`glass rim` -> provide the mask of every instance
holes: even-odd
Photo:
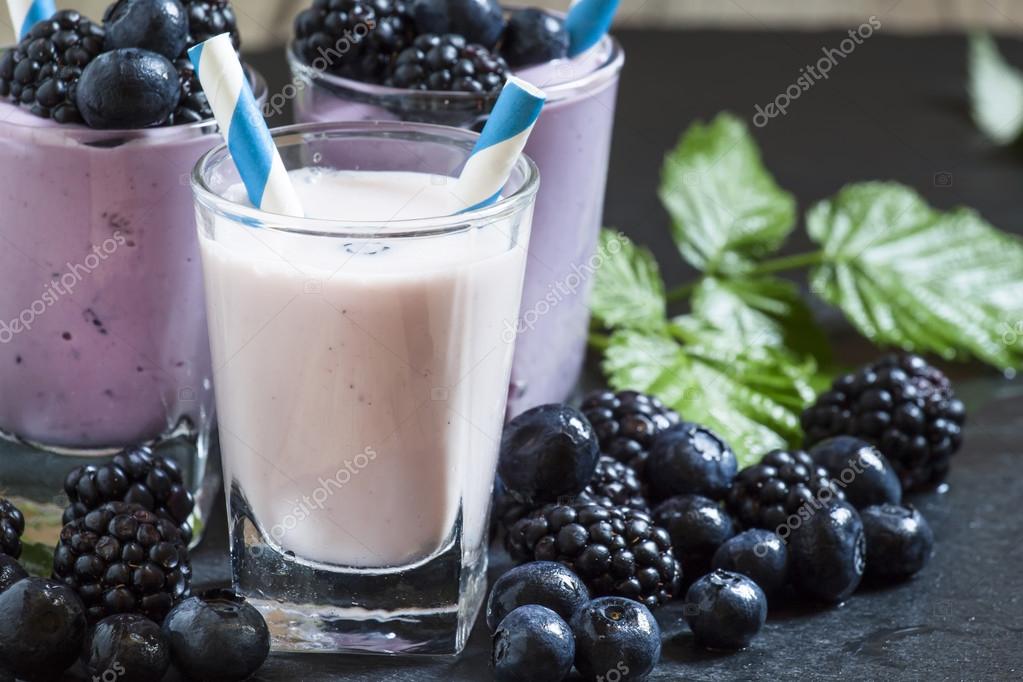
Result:
[[[430,100],[441,99],[458,104],[477,102],[495,102],[499,93],[474,93],[451,91],[412,90],[359,81],[316,69],[302,60],[295,51],[295,40],[291,39],[286,46],[286,57],[293,74],[314,84],[320,81],[336,87],[348,89],[368,97],[383,97],[413,94],[418,99]],[[566,100],[578,93],[604,86],[620,73],[624,65],[625,57],[624,50],[618,40],[609,32],[600,43],[608,48],[608,56],[595,68],[580,76],[556,83],[540,85],[547,95],[548,104]],[[510,71],[511,75],[516,75],[515,69]]]
[[[230,158],[226,143],[217,146],[203,155],[195,165],[190,177],[190,183],[196,202],[220,216],[255,228],[308,236],[339,238],[370,238],[380,241],[403,238],[435,236],[460,232],[471,227],[485,226],[519,212],[536,198],[541,174],[534,161],[522,153],[513,167],[523,175],[522,185],[509,195],[488,206],[458,214],[423,218],[390,220],[346,220],[300,217],[271,213],[227,199],[211,188],[206,177],[211,168]],[[480,134],[465,129],[425,123],[393,121],[352,121],[296,124],[272,129],[270,133],[279,147],[282,140],[302,141],[310,134],[316,137],[341,137],[362,136],[397,139],[404,135],[416,134],[442,144],[453,144],[465,148],[467,157]]]
[[[22,131],[27,131],[34,135],[65,139],[69,137],[87,143],[104,141],[104,146],[110,146],[137,139],[149,139],[154,140],[176,137],[186,133],[193,133],[198,136],[217,131],[217,124],[215,118],[179,125],[128,129],[110,129],[92,128],[84,124],[58,124],[42,126],[16,122],[0,117],[0,126],[9,126]],[[269,86],[264,76],[251,65],[243,62],[243,67],[248,75],[255,99],[259,102],[264,102],[269,94]],[[4,103],[23,109],[20,105],[8,101]],[[25,108],[26,115],[35,116]],[[0,51],[8,49],[0,46]]]

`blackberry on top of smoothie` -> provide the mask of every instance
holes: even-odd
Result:
[[[97,129],[130,129],[193,123],[212,118],[212,112],[187,55],[187,49],[213,36],[229,31],[236,49],[240,44],[234,12],[228,0],[117,0],[106,9],[102,23],[91,20],[75,10],[62,10],[32,26],[23,39],[0,54],[0,100],[18,104],[35,115],[62,124],[84,124]]]

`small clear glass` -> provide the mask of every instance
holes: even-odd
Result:
[[[519,159],[501,201],[479,211],[411,220],[347,221],[288,217],[266,213],[226,197],[242,196],[238,172],[223,146],[204,156],[192,175],[206,288],[235,587],[265,614],[276,650],[400,654],[455,654],[463,648],[485,595],[488,519],[515,340],[505,328],[518,314],[539,172],[527,157]],[[440,186],[455,177],[470,153],[477,135],[458,128],[398,123],[332,123],[284,128],[273,133],[287,170],[350,171],[367,178],[379,170],[431,174]]]

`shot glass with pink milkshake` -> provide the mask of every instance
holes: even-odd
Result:
[[[515,75],[545,90],[548,101],[525,150],[536,162],[545,181],[538,195],[520,317],[505,333],[518,338],[509,393],[509,417],[537,405],[565,400],[575,387],[583,365],[589,322],[589,304],[594,272],[600,262],[597,246],[602,217],[619,78],[624,62],[622,47],[607,34],[583,52],[510,69]],[[353,22],[347,40],[342,32],[338,41],[323,39],[337,21],[328,14],[318,26],[313,10],[296,20],[296,39],[286,52],[294,79],[282,96],[267,101],[268,113],[275,113],[287,95],[294,100],[297,120],[304,122],[379,120],[416,121],[480,129],[497,99],[497,91],[430,90],[428,82],[399,88],[402,54],[392,58],[392,71],[365,68],[366,63],[378,64],[393,32],[426,30],[417,16],[377,16],[372,27]],[[473,59],[478,81],[488,87],[481,70],[493,67],[474,45],[460,49],[457,35],[453,44],[462,59]],[[484,44],[495,59],[506,51],[514,20],[508,20],[496,46]],[[534,13],[520,32],[554,17],[560,21],[564,15],[549,13],[544,18]],[[468,29],[465,41],[489,43],[486,33]],[[461,4],[436,1],[440,9]],[[381,30],[389,31],[387,41],[375,36]],[[430,69],[428,59],[413,67]],[[514,16],[522,10],[506,10],[506,15]],[[442,42],[440,49],[450,50],[452,46]]]

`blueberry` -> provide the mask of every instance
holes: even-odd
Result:
[[[106,618],[98,622],[86,647],[84,659],[91,675],[96,679],[116,678],[120,682],[148,682],[161,679],[170,665],[170,653],[167,640],[159,625],[147,618],[136,614],[118,614]]]
[[[8,555],[0,553],[0,593],[4,592],[15,583],[22,579],[28,577],[28,574],[18,561]]]
[[[640,603],[621,597],[601,597],[590,602],[577,612],[571,623],[576,640],[576,667],[584,679],[592,682],[614,678],[626,682],[643,680],[653,669],[661,656],[661,640],[659,626],[648,609]]]
[[[246,679],[262,666],[269,652],[270,642],[269,630],[261,614],[242,598],[226,590],[215,590],[182,601],[170,611],[163,623],[163,630],[168,639],[174,664],[191,678],[212,682],[226,682]]]
[[[686,494],[696,494],[715,499],[721,499],[727,494],[738,469],[736,457],[730,447],[710,430],[700,425],[683,422],[665,431],[656,437],[646,464],[646,476],[650,484],[653,497],[662,500],[675,495]]]
[[[770,597],[778,593],[786,584],[788,575],[788,549],[779,536],[773,532],[760,529],[751,529],[733,537],[718,548],[712,559],[711,567],[741,574],[750,578]]]
[[[761,630],[766,620],[767,612],[766,596],[759,586],[747,576],[722,570],[716,570],[699,579],[688,590],[685,601],[684,616],[698,642],[709,648],[730,650],[745,648]]]
[[[571,672],[575,655],[575,642],[570,628],[563,618],[549,608],[537,605],[525,605],[514,610],[501,621],[493,637],[493,664],[496,682],[561,682]]]
[[[77,594],[67,586],[53,580],[31,577],[16,582],[0,595],[0,670],[7,670],[15,677],[30,682],[56,679],[78,658],[86,633],[85,609]]]
[[[532,604],[544,606],[552,610],[568,622],[576,611],[591,600],[589,591],[578,575],[562,564],[556,562],[536,561],[513,568],[499,578],[492,588],[487,607],[486,617],[488,626],[493,632],[507,614],[521,606]]]
[[[86,67],[78,84],[76,101],[87,124],[94,128],[143,128],[163,123],[174,110],[180,97],[180,79],[173,63],[161,55],[150,51],[133,48],[124,48],[101,54]]]
[[[654,522],[670,534],[674,553],[681,563],[684,576],[696,577],[705,574],[710,566],[711,559],[718,548],[736,532],[731,518],[718,502],[699,495],[680,495],[662,502],[653,512]]]
[[[497,0],[412,0],[409,8],[419,33],[444,34],[456,34],[465,38],[467,42],[480,44],[489,49],[494,47],[504,30],[504,19],[503,12]]]
[[[817,443],[809,452],[816,464],[825,468],[838,486],[843,488],[847,499],[858,509],[877,504],[900,504],[902,496],[902,489],[897,472],[881,452],[865,441],[849,436],[839,436]]]
[[[187,12],[178,0],[119,0],[107,10],[104,20],[106,34],[105,47],[106,51],[122,48],[140,48],[152,51],[171,59],[179,58],[187,45],[189,28]]]
[[[561,18],[539,9],[530,8],[513,10],[510,14],[503,38],[501,52],[510,66],[519,67],[542,63],[566,57],[569,45],[569,37]]]
[[[887,504],[868,507],[860,511],[866,538],[866,575],[872,579],[895,581],[910,577],[918,572],[925,566],[933,551],[934,535],[925,518],[913,506],[900,506]]]
[[[850,596],[860,584],[865,568],[865,538],[863,524],[857,512],[848,502],[837,500],[830,504],[819,508],[808,506],[802,508],[807,511],[800,515],[801,523],[793,526],[788,538],[791,574],[794,586],[803,593],[826,602],[839,602]]]
[[[507,425],[502,438],[499,468],[500,477],[515,498],[527,504],[536,505],[556,501],[559,497],[576,495],[585,488],[594,475],[600,454],[599,442],[591,425],[581,413],[565,405],[552,404],[536,407],[518,416]]]

